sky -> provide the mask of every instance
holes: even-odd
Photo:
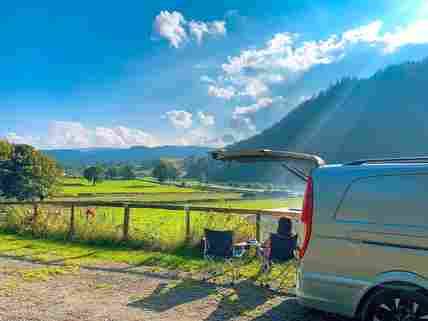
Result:
[[[71,2],[44,0],[31,5],[22,1],[9,1],[2,4],[0,12],[0,90],[0,137],[15,143],[31,144],[39,148],[79,148],[178,145],[224,146],[259,133],[278,121],[299,104],[344,77],[368,77],[381,68],[410,60],[420,60],[428,55],[428,0],[343,0],[199,1],[157,0],[91,1],[75,0]]]

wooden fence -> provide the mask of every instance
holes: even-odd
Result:
[[[45,201],[43,202],[0,202],[0,207],[5,206],[33,206],[32,223],[34,225],[36,224],[40,206],[55,206],[70,209],[70,218],[68,234],[68,238],[71,239],[75,236],[75,212],[76,208],[87,207],[100,207],[123,208],[122,241],[129,241],[129,229],[131,214],[131,209],[140,209],[144,208],[151,209],[160,209],[172,211],[185,211],[185,226],[186,240],[189,240],[191,235],[191,225],[190,212],[195,211],[212,213],[220,213],[230,215],[256,215],[256,240],[261,241],[261,216],[269,216],[275,218],[285,217],[294,220],[298,220],[302,211],[295,209],[282,208],[278,209],[253,209],[231,208],[200,206],[170,205],[150,203],[91,201]]]

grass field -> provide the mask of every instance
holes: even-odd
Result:
[[[237,199],[241,199],[241,194],[232,192],[211,192],[189,188],[183,188],[171,185],[162,185],[150,179],[138,180],[118,180],[101,182],[94,186],[83,179],[65,178],[63,184],[62,191],[53,198],[56,200],[65,200],[88,201],[94,200],[101,201],[124,201],[147,202],[187,202]]]
[[[186,242],[185,212],[159,209],[131,209],[130,220],[129,241],[126,245],[122,244],[124,208],[96,208],[96,217],[88,218],[85,214],[86,208],[76,208],[75,243],[66,243],[70,219],[70,209],[62,209],[51,206],[40,207],[36,225],[31,223],[32,209],[20,206],[6,208],[9,214],[0,234],[0,253],[7,253],[43,261],[56,260],[60,259],[80,263],[92,263],[102,261],[125,262],[131,264],[139,264],[190,271],[200,271],[207,263],[200,259],[198,246],[205,228],[235,231],[237,241],[255,238],[255,223],[254,216],[220,214],[207,211],[191,212],[190,217],[191,231],[191,243]],[[133,201],[163,202],[184,201],[190,205],[213,207],[255,209],[268,209],[285,207],[300,208],[302,202],[300,198],[281,199],[242,199],[239,193],[204,192],[200,190],[163,185],[148,180],[106,181],[93,186],[81,179],[65,179],[62,194],[76,200]],[[276,227],[272,222],[262,218],[262,231],[266,235]],[[260,265],[250,261],[245,267],[249,276],[254,275]],[[75,197],[82,193],[88,196]],[[131,195],[134,193],[147,193],[139,195]],[[44,240],[34,240],[35,236]],[[213,201],[206,202],[207,198]]]
[[[171,250],[181,247],[185,240],[185,212],[159,209],[131,209],[130,232],[131,243],[148,248],[166,249]],[[88,219],[85,214],[86,208],[76,208],[76,238],[94,243],[116,243],[121,240],[124,210],[120,208],[112,208],[98,207],[96,211],[96,217]],[[254,216],[230,215],[208,212],[191,212],[191,238],[194,245],[201,239],[204,228],[219,229],[230,229],[235,231],[237,239],[255,238]],[[39,221],[40,225],[38,234],[59,239],[66,239],[69,224],[70,210],[57,208],[50,206],[40,207]],[[227,202],[214,202],[198,204],[213,207],[243,208],[254,209],[265,209],[283,207],[297,207],[301,200],[296,198],[288,200],[246,200]],[[9,230],[16,230],[22,233],[29,229],[28,223],[32,208],[14,207],[9,209],[11,214],[7,223]],[[270,223],[268,228],[272,227]]]
[[[201,272],[220,268],[224,263],[203,260],[198,251],[187,248],[183,248],[171,253],[157,251],[137,250],[124,246],[107,246],[91,245],[80,243],[67,243],[56,240],[39,240],[24,236],[0,232],[0,255],[5,258],[19,258],[19,260],[36,262],[56,265],[48,269],[54,269],[54,273],[62,272],[61,265],[65,268],[64,272],[68,271],[67,267],[87,267],[115,263],[124,263],[134,266],[144,266],[149,268],[152,273],[162,272],[164,270],[171,270],[189,272],[187,276],[199,278]],[[260,274],[260,263],[257,259],[249,258],[243,262],[239,270],[242,278],[265,282],[282,290],[287,290],[295,285],[295,269],[293,264],[276,265],[269,274]],[[225,275],[219,275],[212,281],[222,283]],[[37,279],[40,275],[35,275],[36,271],[25,276]],[[229,271],[225,270],[227,276]],[[285,269],[289,273],[284,273]]]
[[[66,178],[63,183],[62,192],[65,195],[77,195],[81,193],[88,193],[95,194],[99,193],[103,194],[120,193],[191,193],[197,191],[190,188],[183,188],[175,186],[163,185],[157,183],[149,180],[107,180],[97,184],[94,186],[82,178]]]

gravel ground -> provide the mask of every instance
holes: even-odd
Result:
[[[222,287],[190,279],[172,272],[155,272],[142,267],[135,268],[126,265],[102,266],[88,268],[49,266],[7,259],[0,259],[0,321],[118,321],[149,320],[194,321],[198,320],[211,321],[235,320],[240,321],[276,321],[332,321],[345,320],[337,317],[312,311],[299,306],[294,298],[280,295],[268,290],[255,286],[250,282],[244,281],[233,287]]]

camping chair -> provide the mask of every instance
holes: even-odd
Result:
[[[279,234],[273,233],[270,236],[270,243],[269,247],[262,248],[262,273],[266,273],[266,274],[270,272],[274,264],[289,262],[293,262],[295,257],[294,255],[297,245],[297,235],[293,235],[285,236]],[[284,278],[288,272],[290,266],[288,264],[280,275],[281,282],[280,286],[281,288],[284,282],[283,276]]]
[[[212,261],[214,264],[216,260],[223,260],[231,268],[232,272],[232,285],[239,277],[239,271],[237,267],[237,259],[242,258],[246,251],[246,243],[233,244],[233,239],[234,235],[233,231],[220,231],[205,229],[205,235],[202,241],[202,250],[204,259]],[[224,273],[224,268],[222,272]]]

